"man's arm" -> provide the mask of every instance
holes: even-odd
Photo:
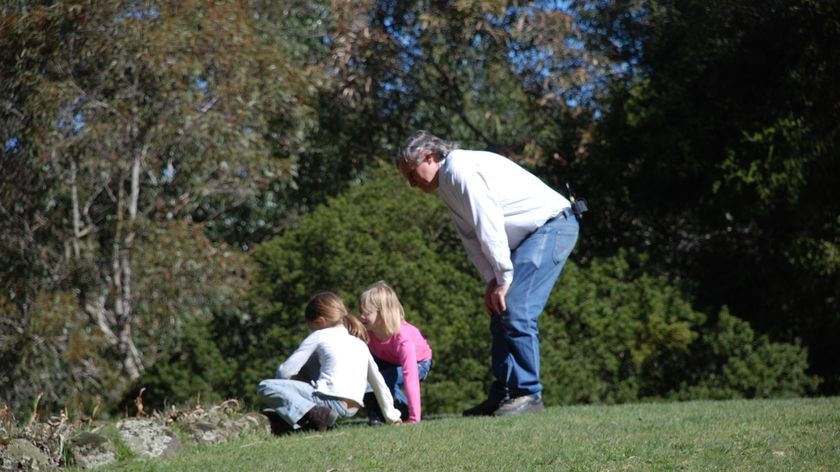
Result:
[[[465,249],[470,260],[482,276],[485,282],[495,279],[494,269],[488,261],[482,250],[481,245],[476,236],[474,229],[467,227],[463,221],[458,218],[454,218],[456,229],[461,239],[462,244]]]
[[[447,192],[453,201],[449,208],[456,214],[455,223],[467,251],[476,266],[488,282],[493,277],[499,285],[509,285],[513,279],[513,265],[511,261],[503,210],[494,197],[485,180],[476,169],[468,167],[451,172],[451,185]]]

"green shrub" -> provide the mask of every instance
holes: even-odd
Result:
[[[625,402],[658,395],[667,390],[691,353],[691,345],[699,336],[697,330],[706,319],[702,314],[694,311],[682,295],[665,281],[644,272],[645,258],[637,254],[622,251],[614,257],[594,261],[584,268],[568,263],[551,297],[541,321],[543,373],[547,399],[552,403],[605,402]]]
[[[435,365],[424,389],[425,403],[439,411],[452,410],[454,404],[472,401],[481,396],[487,368],[486,316],[481,311],[482,288],[477,276],[462,250],[446,210],[436,198],[408,189],[391,166],[382,166],[375,170],[373,179],[328,202],[312,213],[301,217],[296,228],[256,248],[254,258],[257,265],[251,296],[255,312],[265,334],[250,363],[263,366],[262,372],[251,372],[243,384],[255,386],[260,379],[272,375],[277,364],[289,355],[307,333],[303,318],[303,307],[313,292],[320,289],[331,290],[342,296],[351,311],[355,311],[358,294],[372,283],[383,278],[396,289],[405,308],[407,320],[418,326],[428,338],[434,352]],[[444,388],[446,382],[457,381],[457,388]]]
[[[709,324],[705,315],[694,310],[684,294],[662,277],[655,277],[646,272],[646,256],[621,250],[616,256],[593,261],[585,269],[569,263],[554,291],[541,321],[543,378],[549,403],[621,402],[652,398],[686,399],[796,396],[812,393],[818,384],[818,378],[808,375],[807,351],[798,344],[773,343],[766,337],[757,337],[747,323],[723,311],[715,324]]]
[[[424,331],[433,347],[435,364],[423,390],[426,413],[452,413],[482,398],[490,382],[488,318],[482,304],[483,283],[465,255],[446,210],[435,196],[408,189],[391,166],[376,168],[370,181],[355,187],[299,219],[298,226],[254,250],[256,266],[250,298],[260,334],[242,364],[251,368],[241,374],[242,395],[251,396],[258,380],[272,375],[277,364],[292,352],[306,333],[302,308],[313,291],[326,288],[341,295],[353,311],[358,294],[375,280],[384,279],[397,290],[409,320]],[[569,261],[540,320],[542,344],[542,368],[546,401],[551,404],[634,401],[647,398],[700,398],[717,391],[735,396],[766,396],[808,391],[814,380],[807,376],[804,350],[797,345],[773,343],[743,335],[734,342],[727,341],[728,329],[707,328],[707,316],[693,309],[687,297],[664,278],[648,274],[646,256],[623,250],[612,257],[595,260],[583,267]],[[754,344],[752,349],[744,349],[744,342]],[[742,375],[745,368],[755,375]]]
[[[125,401],[131,401],[139,395],[142,387],[142,400],[145,408],[159,410],[168,405],[182,405],[197,398],[206,403],[217,403],[224,399],[219,388],[232,378],[234,365],[220,352],[219,347],[214,341],[214,334],[207,322],[194,321],[182,329],[178,342],[173,344],[170,349],[162,355],[152,367],[145,372],[138,386],[126,397]]]
[[[717,399],[783,397],[796,397],[815,392],[821,379],[808,375],[807,350],[798,343],[773,343],[765,336],[757,336],[748,323],[733,316],[724,308],[720,313],[717,323],[710,327],[697,349],[702,355],[697,357],[691,372],[695,381],[692,385],[674,393],[675,398],[712,398]]]

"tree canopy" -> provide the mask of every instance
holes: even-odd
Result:
[[[552,402],[617,401],[646,397],[836,394],[840,386],[839,350],[831,335],[840,329],[840,219],[837,207],[840,52],[840,13],[834,2],[772,0],[759,6],[731,0],[672,2],[646,1],[325,1],[5,1],[0,8],[0,315],[0,401],[19,411],[40,397],[40,408],[114,409],[141,388],[182,401],[195,391],[248,397],[253,379],[270,373],[275,358],[257,350],[267,332],[278,355],[299,341],[301,303],[316,288],[332,288],[352,301],[359,288],[384,277],[396,286],[439,345],[441,384],[430,383],[430,400],[443,412],[464,400],[445,393],[457,381],[466,396],[483,388],[483,329],[473,317],[481,288],[440,206],[402,191],[376,163],[390,158],[406,135],[420,127],[469,147],[500,151],[562,191],[568,182],[591,203],[566,281],[575,291],[555,293],[545,316],[547,375],[557,387]],[[746,371],[766,372],[763,383]],[[572,369],[583,357],[593,364]],[[609,325],[625,326],[626,338]]]

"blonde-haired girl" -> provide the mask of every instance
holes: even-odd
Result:
[[[285,430],[276,423],[280,418],[293,429],[316,429],[322,432],[333,426],[339,417],[352,417],[363,404],[366,386],[371,384],[378,404],[384,413],[384,418],[390,423],[401,423],[400,412],[393,406],[393,397],[366,345],[367,333],[360,321],[348,313],[342,300],[333,292],[318,292],[310,300],[305,311],[306,322],[312,331],[288,359],[277,368],[276,378],[261,381],[258,386],[258,394],[261,402],[268,408],[263,411],[272,422],[272,430],[276,432]],[[293,379],[312,358],[316,358],[320,366],[316,378],[310,382]]]
[[[373,355],[398,407],[402,410],[407,409],[407,422],[414,423],[421,421],[421,407],[420,382],[425,379],[432,365],[432,351],[426,339],[417,327],[405,321],[404,311],[395,291],[383,281],[378,281],[360,295],[359,304],[361,321],[368,331],[368,347]],[[381,412],[371,396],[367,396],[365,404],[368,410],[370,424],[382,423]]]

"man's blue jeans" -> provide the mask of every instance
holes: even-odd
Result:
[[[555,283],[578,238],[579,224],[574,216],[565,217],[561,215],[543,225],[522,242],[511,254],[514,271],[514,279],[506,295],[506,311],[500,315],[491,315],[490,329],[492,336],[492,369],[495,379],[490,389],[489,399],[500,402],[509,398],[524,395],[534,395],[541,396],[542,388],[540,381],[540,348],[537,322]]]

